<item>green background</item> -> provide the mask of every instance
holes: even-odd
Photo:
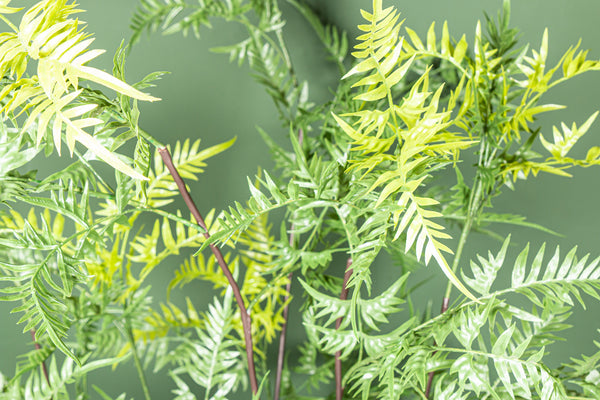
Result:
[[[215,20],[213,29],[202,28],[200,41],[191,36],[153,34],[144,36],[131,52],[126,65],[127,80],[133,83],[152,71],[171,71],[149,92],[163,101],[141,105],[141,126],[164,143],[174,144],[176,140],[201,138],[203,148],[237,136],[237,142],[231,149],[211,160],[206,171],[197,182],[189,182],[200,210],[220,209],[237,201],[244,202],[248,195],[246,177],[255,175],[258,165],[269,170],[272,164],[255,126],[259,126],[286,144],[287,130],[278,122],[275,108],[261,87],[252,78],[247,67],[228,62],[227,56],[209,52],[210,47],[232,44],[244,35],[241,27]],[[574,179],[544,175],[518,182],[514,192],[508,190],[493,202],[497,211],[519,214],[561,233],[565,237],[555,237],[527,229],[500,229],[502,235],[513,233],[513,255],[529,241],[535,251],[544,240],[550,249],[559,243],[564,255],[574,244],[579,246],[578,254],[599,255],[600,209],[598,205],[600,168],[573,169]],[[550,65],[554,64],[568,47],[583,38],[582,47],[591,49],[589,58],[598,58],[600,53],[598,17],[600,13],[600,2],[593,0],[522,0],[513,2],[511,24],[522,31],[521,43],[538,49],[544,28],[549,27]],[[444,20],[448,20],[451,35],[457,39],[466,32],[468,43],[472,43],[477,19],[483,20],[483,10],[494,16],[501,5],[501,0],[422,0],[418,1],[384,1],[384,5],[396,5],[406,20],[405,24],[421,34],[425,33],[431,21],[436,21],[439,29]],[[309,80],[312,100],[324,101],[339,78],[336,68],[325,60],[325,54],[311,28],[292,7],[282,3],[282,10],[288,22],[284,33],[299,78]],[[113,55],[122,39],[130,38],[129,21],[138,3],[132,0],[79,0],[80,8],[88,11],[79,18],[88,23],[87,32],[95,32],[94,48],[106,49],[107,53],[94,61],[92,65],[111,71]],[[544,102],[563,104],[569,108],[540,118],[543,134],[549,139],[552,126],[563,120],[569,125],[574,121],[580,124],[600,107],[600,74],[590,73],[561,85],[547,95]],[[553,362],[567,361],[569,355],[590,354],[593,350],[592,340],[598,340],[600,306],[590,306],[586,312],[578,311],[570,322],[578,327],[566,331],[567,341],[552,348]],[[17,356],[31,348],[30,336],[15,325],[19,317],[8,313],[13,304],[0,304],[0,371],[11,376]],[[359,8],[371,9],[371,1],[328,0],[316,3],[326,17],[348,31],[351,41],[356,35],[355,26],[361,22]],[[134,398],[142,398],[132,365],[97,374],[103,388],[113,396],[125,391]],[[435,278],[426,285],[422,301],[431,300],[435,310],[439,307],[439,294],[446,285],[441,273],[432,266],[424,273]],[[473,235],[464,258],[500,248],[497,241]],[[583,157],[589,146],[600,145],[600,121],[596,123],[575,148],[573,155]],[[149,379],[154,398],[170,398],[170,380],[163,375]],[[177,263],[163,265],[153,275],[157,283],[169,279]],[[393,273],[384,257],[378,262],[375,282]],[[190,293],[200,311],[209,297]],[[302,335],[291,330],[291,344]],[[299,327],[297,315],[291,319]],[[47,169],[53,167],[40,163]]]

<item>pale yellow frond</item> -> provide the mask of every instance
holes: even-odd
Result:
[[[395,240],[403,233],[406,233],[406,238],[405,253],[414,247],[417,259],[423,257],[426,265],[433,258],[446,276],[465,296],[472,300],[477,301],[467,288],[463,285],[448,264],[442,252],[453,254],[451,250],[440,242],[439,239],[448,239],[451,237],[443,231],[442,226],[431,221],[432,218],[437,218],[443,216],[439,212],[428,210],[425,207],[437,204],[436,200],[428,198],[415,196],[412,192],[404,192],[397,204],[405,208],[404,212],[399,212],[395,214],[396,227]]]

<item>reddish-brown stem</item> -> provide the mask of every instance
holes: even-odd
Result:
[[[335,354],[335,371],[336,393],[336,400],[342,400],[343,395],[342,378],[341,351],[337,351]],[[349,279],[353,272],[352,265],[352,258],[348,258],[345,272],[344,277],[342,289],[340,296],[340,300],[346,300],[349,292],[347,285]],[[336,320],[335,326],[336,330],[341,326],[342,320],[342,316]]]
[[[41,366],[43,374],[47,383],[50,385],[49,376],[49,375],[45,362],[42,362]],[[33,329],[30,331],[32,339],[34,343],[34,346],[36,350],[40,350],[41,348],[35,337],[36,333],[37,332]]]
[[[435,371],[431,371],[428,375],[428,379],[425,393],[425,397],[428,398],[430,394],[434,376],[435,375]],[[440,314],[442,314],[447,311],[447,310],[449,306],[449,298],[444,296],[443,300]],[[434,344],[435,346],[435,341]]]
[[[285,303],[287,303],[284,307],[282,314],[283,320],[279,340],[276,377],[274,393],[274,400],[279,400],[281,387],[282,374],[285,355],[286,337],[287,327],[289,308],[289,302],[288,304],[291,288],[291,283],[293,278],[293,274],[291,271],[288,275],[288,282],[286,286],[286,290],[287,294],[284,300]],[[292,241],[293,235],[290,235],[290,242]]]
[[[288,282],[286,286],[286,295],[284,299],[284,303],[285,305],[282,313],[283,321],[279,339],[279,345],[278,352],[276,376],[274,394],[274,400],[279,400],[281,387],[282,374],[285,355],[286,336],[289,308],[289,300],[293,275],[292,271],[288,275]],[[294,245],[294,224],[292,224],[290,230],[289,243],[290,247]],[[301,147],[303,141],[303,130],[299,128],[298,137],[298,141]]]
[[[244,335],[251,389],[254,395],[258,393],[258,386],[254,362],[254,357],[251,327],[251,318],[245,307],[243,299],[239,288],[219,248],[212,244],[209,246],[228,281],[233,291],[240,312]],[[169,151],[165,146],[157,150],[174,180],[188,208],[198,223],[205,231],[204,235],[206,239],[211,238],[203,218],[197,208],[186,187],[184,182],[173,163],[171,155]]]

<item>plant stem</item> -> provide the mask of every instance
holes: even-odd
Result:
[[[274,400],[279,400],[283,367],[285,354],[286,337],[289,307],[289,299],[291,291],[291,287],[293,276],[293,272],[288,273],[288,282],[286,286],[286,295],[284,299],[284,304],[285,304],[282,315],[284,321],[283,321],[279,339],[279,343],[276,375],[274,395]],[[289,245],[293,247],[295,239],[294,230],[295,227],[293,223],[290,228]],[[300,146],[302,146],[303,140],[303,129],[300,127],[298,134],[298,141]]]
[[[248,370],[252,393],[256,395],[258,392],[258,386],[255,368],[252,336],[251,327],[251,317],[245,307],[243,298],[239,288],[219,248],[211,243],[209,246],[228,281],[233,291],[238,307],[239,307],[244,334],[244,338],[247,356]],[[184,182],[173,163],[171,155],[169,151],[165,146],[157,150],[174,180],[185,203],[199,225],[205,230],[204,237],[208,240],[210,236],[205,222],[189,193]]]
[[[282,314],[284,320],[282,324],[279,340],[279,345],[278,352],[276,376],[274,394],[274,400],[279,400],[281,387],[282,374],[285,354],[286,338],[287,327],[289,308],[289,304],[288,302],[290,294],[291,288],[291,284],[293,276],[292,271],[288,275],[288,282],[286,286],[286,290],[287,294],[284,300],[284,303],[288,303],[284,307]],[[290,244],[292,243],[293,237],[293,233],[290,236]]]
[[[44,360],[41,365],[42,371],[46,381],[50,386],[49,376],[48,372],[47,367]],[[35,337],[36,333],[35,328],[30,331],[32,339],[33,340],[35,349],[39,351],[41,348]]]
[[[156,148],[158,149],[167,147],[151,135],[145,131],[140,128],[138,128],[138,132],[140,136],[144,138],[146,140]]]
[[[342,378],[341,352],[340,350],[335,353],[335,371],[336,393],[336,400],[342,400],[343,395]],[[350,256],[347,261],[346,270],[344,275],[344,279],[342,289],[340,296],[340,300],[346,300],[348,295],[348,291],[347,284],[349,279],[353,272],[352,265],[352,259]],[[336,330],[341,326],[342,316],[336,320],[335,326]]]
[[[147,382],[145,377],[143,368],[140,360],[132,330],[129,320],[127,318],[125,330],[128,340],[131,347],[135,365],[142,388],[144,395],[145,400],[151,400],[151,398]]]
[[[431,371],[428,375],[428,379],[425,392],[425,397],[428,398],[430,393],[435,373],[435,371]],[[440,314],[442,314],[447,311],[447,310],[449,306],[449,297],[444,297],[442,303]],[[434,346],[438,346],[437,345],[434,340]],[[434,351],[433,355],[437,352],[437,351],[438,350]]]
[[[462,229],[454,259],[453,258],[452,271],[456,274],[466,242],[474,221],[480,209],[483,189],[479,175],[477,174],[474,188],[471,194],[465,222]],[[449,302],[451,291],[453,286],[451,282],[448,282],[443,302]]]
[[[0,19],[1,19],[16,33],[20,32],[19,31],[17,27],[6,17],[2,14],[0,14]]]
[[[466,242],[474,221],[480,209],[483,188],[479,174],[477,172],[475,179],[474,188],[470,195],[466,218],[459,241],[452,265],[452,271],[456,273]],[[442,314],[448,309],[452,287],[452,283],[448,282],[442,302],[441,310],[440,314]],[[435,372],[429,372],[425,395],[428,399],[430,393]],[[480,165],[481,163],[481,156],[480,158]]]

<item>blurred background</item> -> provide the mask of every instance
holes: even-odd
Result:
[[[199,208],[204,213],[213,208],[219,210],[237,201],[244,202],[248,197],[247,176],[253,177],[259,166],[268,171],[272,166],[268,152],[256,129],[258,125],[288,147],[286,130],[278,121],[275,108],[261,86],[253,80],[247,67],[228,62],[227,56],[210,52],[210,48],[234,43],[245,34],[236,26],[216,20],[212,29],[202,28],[200,41],[191,36],[151,34],[143,36],[131,52],[126,64],[127,82],[136,82],[152,71],[171,71],[147,91],[163,100],[150,104],[141,104],[140,126],[163,142],[172,144],[185,138],[201,138],[203,148],[237,137],[237,141],[231,149],[208,161],[208,166],[197,182],[189,182]],[[571,169],[572,179],[544,175],[517,182],[515,192],[507,190],[493,201],[497,211],[525,215],[529,221],[540,223],[564,236],[558,237],[523,228],[498,227],[501,235],[512,234],[512,258],[529,242],[535,252],[544,241],[550,250],[559,244],[563,254],[577,244],[581,256],[589,252],[593,258],[599,255],[600,219],[599,193],[600,168]],[[549,29],[549,64],[553,65],[568,48],[582,38],[582,48],[590,50],[589,58],[600,58],[600,27],[596,21],[600,11],[600,2],[588,0],[522,0],[513,2],[511,24],[522,32],[521,44],[530,43],[533,48],[539,48],[544,27]],[[405,24],[423,35],[433,20],[440,26],[447,19],[452,37],[459,38],[464,32],[471,45],[478,18],[484,21],[483,11],[494,17],[502,5],[502,0],[440,0],[396,1],[386,0],[384,6],[395,5],[406,19]],[[282,1],[281,7],[287,22],[285,36],[292,59],[300,78],[309,81],[311,98],[317,102],[325,101],[339,78],[336,67],[325,60],[325,53],[312,29],[294,8]],[[87,11],[78,17],[89,25],[86,31],[96,33],[93,48],[107,49],[107,53],[91,63],[95,66],[111,72],[113,55],[121,41],[130,38],[129,21],[137,6],[136,0],[79,0],[80,8]],[[556,88],[546,96],[544,102],[567,105],[567,109],[540,118],[543,133],[548,139],[552,126],[563,121],[580,125],[600,107],[600,73],[587,73]],[[596,306],[578,312],[569,322],[579,328],[567,331],[567,343],[551,348],[552,363],[567,362],[569,355],[589,354],[595,349],[591,340],[599,340],[600,307]],[[0,304],[0,371],[11,376],[18,355],[28,350],[31,343],[30,335],[15,324],[20,316],[8,314],[14,304]],[[347,31],[352,44],[357,33],[356,25],[363,22],[358,9],[371,9],[371,2],[366,0],[323,0],[313,2],[324,16]],[[126,391],[131,398],[142,398],[133,365],[95,374],[98,385],[113,395]],[[422,302],[431,301],[435,312],[439,309],[438,294],[446,287],[441,271],[432,266],[424,272],[430,278]],[[473,234],[463,259],[467,260],[475,255],[499,250],[501,242]],[[162,372],[155,376],[148,372],[153,398],[172,398],[170,379]],[[573,157],[584,157],[588,148],[600,144],[600,121],[596,123],[573,150]],[[169,280],[178,263],[155,270],[153,278],[157,283]],[[378,262],[375,282],[389,274],[396,276],[384,256]],[[200,297],[190,284],[188,295],[196,299],[200,311],[213,294]],[[294,346],[302,337],[302,333],[291,330],[289,345]],[[297,312],[290,323],[301,326]],[[160,300],[163,293],[158,290],[155,297]]]

